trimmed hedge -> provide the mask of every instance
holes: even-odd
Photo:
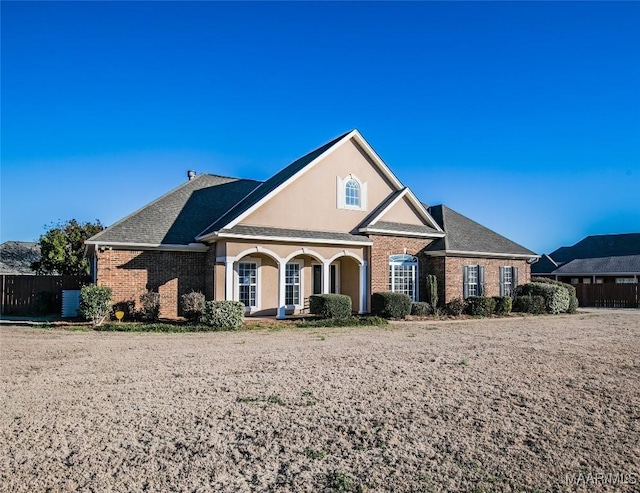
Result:
[[[448,302],[445,306],[445,311],[447,315],[454,316],[460,316],[464,311],[466,306],[465,301],[460,298],[455,298]]]
[[[496,303],[494,299],[490,297],[479,297],[474,296],[467,298],[466,311],[469,315],[475,316],[486,317],[492,315],[496,307]]]
[[[434,313],[434,311],[431,304],[427,302],[413,302],[411,305],[411,309],[410,314],[416,316],[425,316],[430,315]]]
[[[427,275],[425,284],[426,290],[425,294],[427,302],[435,309],[438,305],[438,286],[437,277],[431,274]]]
[[[182,310],[185,317],[192,322],[197,322],[201,319],[205,306],[205,295],[200,292],[192,291],[192,292],[181,295]]]
[[[513,303],[513,311],[515,312],[537,314],[541,314],[545,313],[545,300],[543,296],[537,295],[526,295],[522,296],[516,296],[516,297]]]
[[[559,281],[547,278],[541,277],[534,277],[533,282],[545,283],[558,286],[568,291],[569,297],[569,305],[566,311],[568,313],[576,313],[579,303],[576,294],[576,289],[573,285]]]
[[[373,293],[371,300],[371,310],[374,315],[380,316],[386,318],[402,319],[411,313],[411,306],[412,302],[410,297],[404,293],[384,292],[382,293]]]
[[[519,295],[538,295],[543,297],[545,301],[545,309],[547,313],[554,314],[563,313],[568,311],[571,299],[569,290],[559,285],[543,282],[531,282],[519,287]]]
[[[243,303],[235,301],[207,301],[202,315],[201,322],[212,327],[216,330],[236,330],[240,328],[244,322],[245,308]]]
[[[512,310],[512,305],[513,299],[509,296],[499,296],[493,298],[495,302],[495,307],[494,312],[498,315],[508,315]]]
[[[352,301],[349,296],[341,294],[318,294],[309,296],[309,307],[310,313],[318,316],[324,319],[340,319],[347,318],[352,316]]]

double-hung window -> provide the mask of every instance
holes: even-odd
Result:
[[[285,270],[285,305],[300,305],[301,291],[301,264],[293,262],[286,264]]]
[[[256,307],[257,305],[256,301],[257,283],[257,262],[239,262],[238,265],[239,287],[239,301],[243,303],[247,307]]]
[[[418,261],[416,257],[404,254],[394,255],[389,257],[389,291],[407,294],[414,301],[418,301],[418,287],[417,283],[418,267]]]
[[[510,266],[500,266],[500,296],[512,296],[513,291],[518,284],[518,268]]]
[[[463,296],[465,299],[472,296],[484,296],[484,266],[476,265],[466,265],[463,270]]]

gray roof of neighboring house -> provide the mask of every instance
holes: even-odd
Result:
[[[538,262],[532,265],[531,270],[533,274],[543,274],[549,273],[553,271],[558,268],[558,264],[554,262],[552,258],[545,254],[543,254]]]
[[[630,233],[626,234],[596,235],[588,236],[572,246],[559,248],[547,256],[559,265],[551,269],[552,263],[532,266],[532,274],[576,274],[583,273],[587,274],[608,273],[627,273],[640,272],[640,233]]]
[[[204,236],[212,233],[222,228],[242,214],[253,206],[308,165],[319,156],[336,144],[351,132],[347,132],[320,147],[301,157],[274,175],[254,190],[251,194],[247,196],[228,211],[209,225],[199,236]]]
[[[36,273],[30,267],[33,262],[40,260],[40,248],[38,244],[34,242],[10,241],[0,244],[0,274],[11,275],[32,275]]]
[[[528,255],[535,256],[535,253],[453,210],[443,205],[428,207],[428,212],[446,233],[445,237],[437,240],[428,247],[426,251],[435,251],[480,252],[519,255]]]
[[[362,242],[366,243],[371,241],[368,237],[360,235],[356,235],[348,233],[301,230],[277,228],[254,226],[237,225],[231,228],[219,230],[220,233],[228,233],[241,235],[283,238],[297,238],[317,240],[334,240],[354,242]]]
[[[111,242],[185,245],[193,242],[199,233],[239,202],[261,183],[257,181],[225,177],[208,174],[201,174],[181,185],[170,192],[116,223],[94,236],[89,240],[106,243]]]
[[[599,257],[584,259],[575,259],[568,262],[553,271],[553,275],[580,274],[600,274],[631,273],[640,274],[640,255],[628,255],[626,256],[619,256]]]

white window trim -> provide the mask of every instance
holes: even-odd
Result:
[[[337,208],[346,210],[365,211],[367,210],[367,183],[361,180],[353,174],[349,174],[342,178],[340,176],[336,177],[336,184],[337,188],[336,192],[337,202]],[[360,191],[360,206],[346,204],[346,183],[351,180],[355,181],[359,185]]]
[[[500,277],[499,282],[500,293],[504,292],[503,296],[511,296],[513,293],[513,265],[503,265],[505,266],[500,266],[499,271]],[[508,274],[509,278],[509,283],[504,282]],[[506,289],[508,284],[508,290]]]
[[[304,260],[291,260],[282,266],[285,270],[285,286],[284,284],[285,292],[285,308],[288,310],[302,309],[305,297],[304,296]],[[300,279],[299,294],[299,304],[286,304],[286,285],[287,287],[286,278],[286,264],[298,264],[299,266]]]
[[[475,297],[480,296],[480,269],[479,265],[475,264],[473,265],[468,265],[468,282],[466,283],[468,287],[467,289],[468,297]],[[471,269],[475,270],[475,283],[470,282],[471,276]],[[475,288],[475,294],[471,294],[471,288],[473,285]]]
[[[419,262],[417,257],[408,255],[390,255],[388,262],[388,267],[391,272],[391,279],[389,288],[391,292],[395,292],[395,270],[391,267],[408,264],[411,264],[414,276],[413,282],[414,286],[414,290],[412,300],[413,303],[419,300]],[[395,258],[404,257],[404,260],[391,260],[395,257]]]
[[[256,263],[256,289],[255,306],[245,306],[245,313],[250,313],[254,311],[259,311],[261,308],[261,268],[261,258],[245,257],[234,263],[234,301],[239,301],[240,288],[239,263]]]

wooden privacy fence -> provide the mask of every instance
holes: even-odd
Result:
[[[640,308],[638,296],[638,284],[621,284],[607,283],[605,284],[580,284],[574,285],[576,288],[576,293],[580,306],[591,307],[622,308]]]
[[[91,278],[83,276],[51,276],[21,275],[1,275],[1,284],[2,288],[1,299],[1,315],[39,315],[61,313],[62,295],[62,290],[76,290],[89,283]]]

